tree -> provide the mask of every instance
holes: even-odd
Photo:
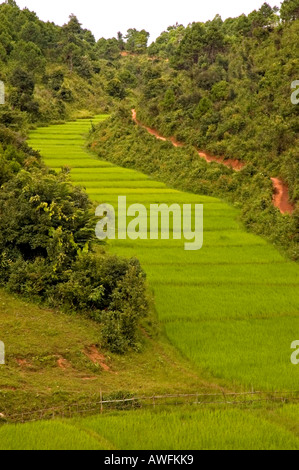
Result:
[[[83,31],[84,30],[80,27],[82,26],[77,17],[73,14],[72,13],[69,17],[69,22],[63,26],[63,31],[70,35],[81,35],[81,34]]]
[[[150,35],[147,31],[143,30],[139,31],[134,28],[135,29],[129,29],[125,38],[127,42],[126,43],[126,49],[131,52],[134,53],[145,53],[147,48],[148,40]]]
[[[299,0],[286,0],[282,3],[280,12],[281,18],[284,21],[292,21],[298,19],[299,19]]]
[[[278,18],[276,14],[279,10],[277,7],[271,7],[268,3],[264,3],[260,9],[258,10],[259,11],[255,10],[247,16],[251,23],[251,32],[252,32],[256,29],[260,28],[264,28],[275,25],[278,21]]]
[[[115,78],[112,78],[114,79],[110,80],[106,88],[107,93],[111,96],[116,98],[123,99],[125,98],[126,94],[125,89],[122,83],[119,79]]]
[[[120,32],[118,32],[117,35],[117,39],[119,47],[120,52],[125,50],[125,44],[123,34]]]
[[[57,91],[56,92],[60,90],[64,81],[64,75],[62,70],[60,69],[58,69],[46,76],[45,77],[45,81],[53,91]]]
[[[73,72],[73,70],[75,62],[80,60],[81,55],[81,51],[79,47],[75,44],[72,41],[65,46],[64,51],[65,58],[67,62],[69,69],[70,72]]]
[[[175,55],[173,62],[176,67],[182,69],[190,69],[193,65],[198,63],[199,57],[201,53],[204,43],[205,27],[200,23],[194,23],[186,29],[185,34]]]
[[[32,42],[25,42],[23,39],[16,44],[14,49],[11,54],[11,60],[17,62],[22,67],[31,73],[43,73],[45,67],[46,61],[40,49],[37,45]]]
[[[34,87],[35,85],[32,75],[27,72],[19,67],[15,68],[11,75],[11,84],[14,88],[10,94],[10,102],[13,107],[17,107],[22,111],[26,111],[36,116],[38,112],[38,104],[33,98]]]
[[[26,22],[22,27],[20,34],[20,38],[26,42],[32,42],[36,44],[36,45],[40,47],[41,45],[42,40],[41,33],[41,29],[39,25],[33,22]]]
[[[99,39],[96,45],[96,51],[99,58],[111,61],[112,60],[118,59],[120,55],[119,43],[116,38],[108,39],[103,38]]]
[[[24,70],[19,67],[15,68],[17,69],[14,69],[11,75],[11,79],[10,81],[12,86],[16,88],[18,92],[28,94],[26,95],[32,96],[34,89],[34,81],[32,77],[28,72]]]
[[[162,104],[165,110],[169,110],[172,109],[175,103],[175,95],[173,90],[172,89],[168,89],[165,94],[164,100],[163,100]]]
[[[224,47],[224,35],[222,27],[223,26],[223,22],[220,16],[216,14],[216,16],[213,20],[206,23],[206,29],[204,37],[204,50],[210,62],[214,61],[218,53],[223,51]]]
[[[148,55],[153,56],[159,55],[165,58],[169,58],[169,57],[173,56],[184,36],[185,27],[177,23],[176,25],[168,27],[167,30],[162,33],[156,40],[156,41],[151,44],[148,49]]]

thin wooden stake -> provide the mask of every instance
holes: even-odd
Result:
[[[100,399],[101,411],[101,415],[103,412],[103,399],[102,388],[100,391]]]

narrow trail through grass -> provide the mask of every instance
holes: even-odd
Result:
[[[299,267],[281,256],[277,250],[262,239],[246,232],[239,223],[237,210],[218,199],[176,191],[136,171],[116,167],[106,161],[101,161],[84,148],[84,136],[92,126],[88,119],[70,123],[37,129],[31,133],[29,143],[34,148],[40,151],[47,165],[57,170],[66,165],[71,166],[71,177],[74,183],[84,186],[91,198],[99,203],[109,203],[117,206],[118,196],[127,196],[127,204],[141,203],[148,207],[152,203],[202,203],[204,207],[204,245],[201,251],[193,252],[184,251],[184,240],[118,240],[109,242],[110,251],[121,256],[136,256],[141,262],[155,296],[157,312],[170,340],[185,356],[191,360],[206,379],[218,378],[223,384],[241,386],[246,389],[250,387],[274,390],[298,390],[299,367],[291,364],[291,343],[299,338]],[[106,116],[97,116],[92,123],[104,120]]]

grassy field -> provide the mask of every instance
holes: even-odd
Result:
[[[286,406],[263,411],[262,416],[259,409],[255,410],[247,410],[223,408],[219,409],[199,409],[190,407],[128,411],[120,411],[82,419],[60,420],[49,422],[41,422],[16,425],[6,425],[0,428],[0,450],[139,450],[270,450],[274,449],[289,450],[299,450],[298,405]]]
[[[289,390],[298,388],[298,370],[290,361],[290,344],[299,337],[299,267],[286,259],[272,246],[259,237],[246,233],[238,221],[238,211],[217,199],[176,191],[135,171],[115,167],[107,162],[98,160],[83,148],[83,136],[90,128],[90,122],[81,120],[63,125],[35,130],[31,135],[29,143],[36,149],[40,150],[47,164],[58,170],[64,164],[71,168],[71,177],[75,183],[84,186],[93,200],[117,205],[118,195],[127,196],[127,204],[142,203],[148,208],[151,203],[202,203],[204,207],[204,245],[202,250],[193,252],[184,251],[183,240],[147,240],[129,241],[117,240],[109,243],[111,251],[119,255],[137,256],[146,272],[154,295],[159,319],[163,324],[169,339],[186,358],[190,359],[202,376],[212,378],[227,386],[273,390]],[[95,123],[106,117],[98,116]]]

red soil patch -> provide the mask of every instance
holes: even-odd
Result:
[[[61,357],[57,360],[57,364],[60,369],[65,370],[66,370],[66,369],[71,367],[71,365],[67,360],[62,357]]]
[[[138,57],[138,54],[136,53],[131,52],[127,51],[121,51],[120,55],[123,57]],[[161,60],[157,57],[153,56],[151,57],[147,57],[147,60],[152,61],[157,60]],[[168,62],[168,59],[167,60]]]
[[[244,163],[238,160],[230,159],[226,159],[222,157],[211,156],[205,152],[196,149],[200,157],[204,159],[209,163],[212,162],[216,162],[222,164],[235,170],[235,171],[239,171],[246,166]],[[135,109],[132,109],[132,119],[140,126],[147,130],[150,134],[154,136],[158,139],[164,141],[170,141],[176,147],[183,147],[184,143],[178,141],[173,137],[167,138],[158,133],[156,130],[142,124],[137,118],[137,114]]]
[[[19,366],[23,367],[24,368],[29,368],[33,366],[25,359],[16,359],[17,362]]]
[[[160,135],[156,130],[149,127],[143,125],[137,118],[137,114],[135,109],[132,109],[132,118],[135,123],[141,127],[147,130],[150,134],[154,136],[158,139],[163,141],[167,141],[168,139]]]
[[[294,210],[294,205],[290,202],[289,197],[289,193],[288,186],[284,182],[277,178],[271,178],[274,188],[273,202],[274,206],[278,208],[283,214],[286,213],[292,214]],[[242,170],[246,164],[236,159],[226,159],[222,157],[211,156],[205,152],[196,149],[200,157],[204,159],[209,163],[212,162],[216,162],[224,165],[238,171]],[[174,137],[166,138],[159,134],[156,130],[142,124],[137,118],[137,114],[135,109],[132,109],[132,118],[135,123],[148,131],[152,135],[158,139],[164,141],[168,141],[172,142],[175,147],[183,147],[184,143],[177,141]]]
[[[294,207],[289,200],[289,193],[288,186],[281,180],[277,178],[271,178],[273,185],[274,189],[273,202],[274,206],[278,208],[279,209],[281,213],[285,214],[286,213],[292,214],[294,210]]]
[[[126,51],[121,51],[120,55],[123,57],[129,57],[127,56],[133,57],[137,57],[138,55],[137,53]]]
[[[224,157],[220,157],[212,156],[204,152],[197,150],[200,157],[205,159],[208,163],[212,162],[216,162],[220,164],[222,164],[235,170],[235,171],[239,171],[243,169],[245,167],[245,163],[235,159],[224,159]]]
[[[103,370],[108,371],[110,371],[110,367],[105,363],[106,360],[104,356],[101,354],[100,353],[95,345],[88,347],[85,348],[84,353],[94,364],[97,364],[101,366]]]

